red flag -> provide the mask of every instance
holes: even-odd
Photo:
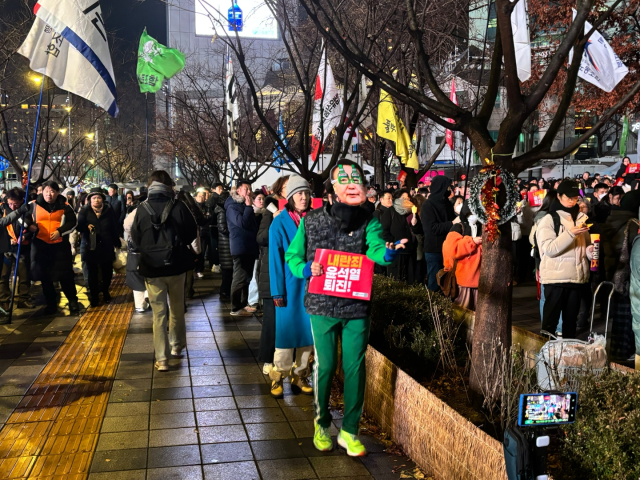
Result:
[[[451,88],[450,99],[455,105],[458,105],[455,87],[455,76],[452,80]],[[448,129],[446,131],[446,141],[452,152],[454,147],[453,144],[453,131]],[[450,117],[446,120],[450,123],[455,123]]]

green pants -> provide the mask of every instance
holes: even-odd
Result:
[[[329,403],[333,378],[337,368],[337,353],[338,338],[342,333],[342,355],[344,375],[344,417],[342,423],[342,430],[355,435],[359,434],[359,423],[363,408],[365,387],[365,355],[369,337],[370,322],[369,318],[353,319],[341,319],[329,317],[311,315],[311,324],[316,354],[313,370],[315,410],[315,420],[321,427],[330,428],[332,417],[329,410]]]

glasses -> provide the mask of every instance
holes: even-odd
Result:
[[[351,177],[346,173],[342,165],[339,165],[339,171],[337,179],[331,180],[331,184],[335,184],[337,183],[341,185],[346,185],[351,184],[360,185],[363,183],[359,173],[355,168],[352,171]]]

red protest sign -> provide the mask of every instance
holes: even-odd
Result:
[[[397,178],[398,182],[402,184],[405,180],[407,176],[407,172],[403,170],[401,170],[398,174]]]
[[[620,177],[619,177],[614,184],[614,186],[620,186],[624,185],[624,178]]]
[[[323,265],[323,276],[312,277],[309,284],[309,293],[327,295],[345,298],[352,298],[362,300],[370,300],[373,275],[374,262],[363,255],[325,249],[317,249],[314,261]]]
[[[635,163],[633,164],[629,164],[626,169],[626,173],[630,174],[639,173],[640,171],[640,164]]]
[[[528,202],[531,207],[537,207],[542,206],[543,201],[547,193],[547,189],[541,189],[543,190],[538,190],[534,192],[528,192]]]

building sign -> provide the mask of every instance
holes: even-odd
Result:
[[[275,40],[279,38],[278,25],[271,11],[263,0],[238,0],[237,4],[242,12],[242,31],[236,32],[240,38],[270,39]],[[228,32],[228,12],[231,5],[230,0],[195,0],[195,35],[206,36],[223,35],[236,36],[235,32]]]

